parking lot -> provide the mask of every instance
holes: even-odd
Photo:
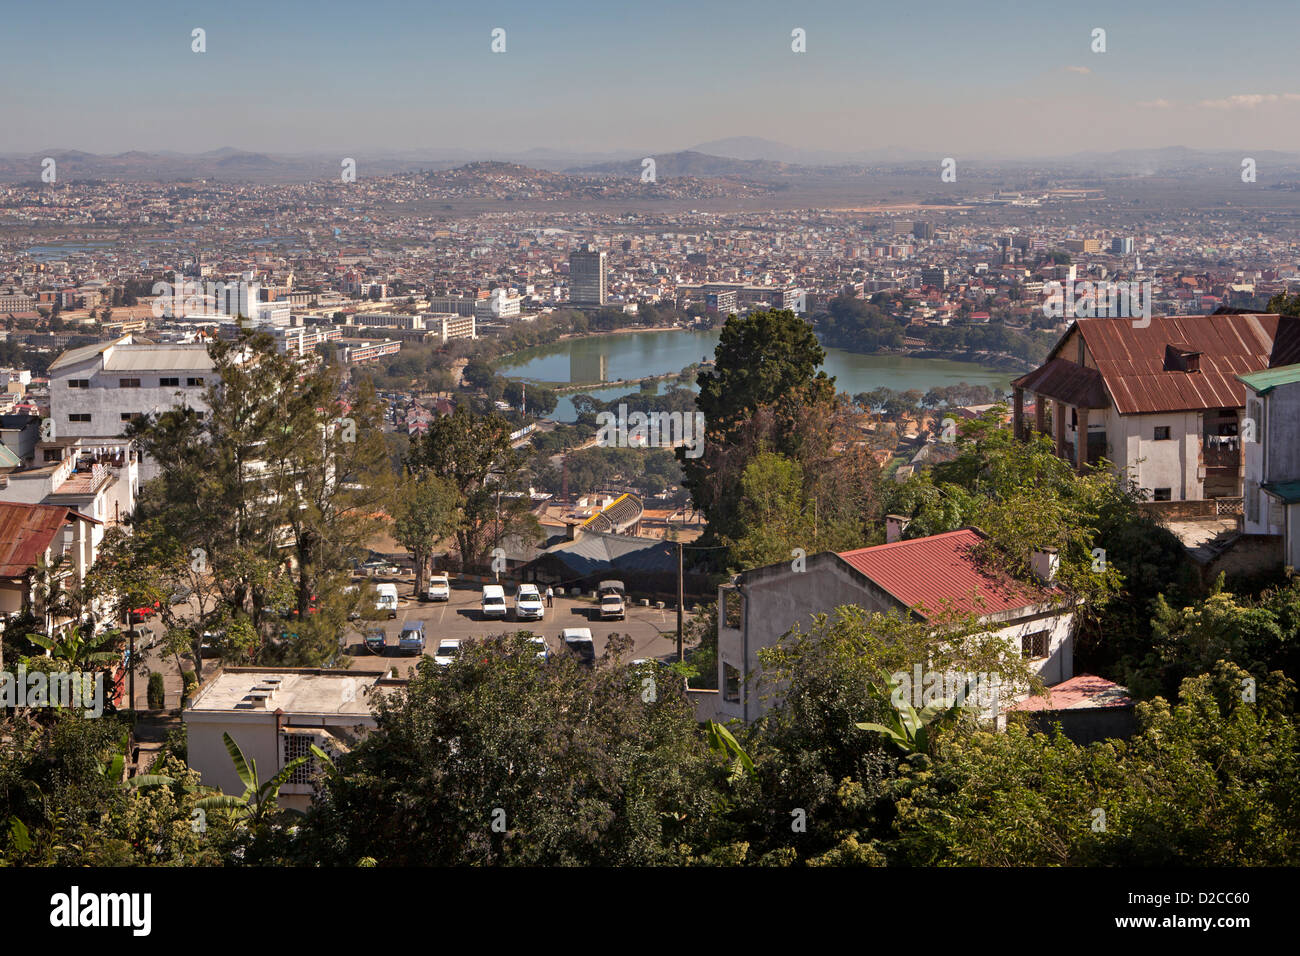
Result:
[[[674,660],[676,653],[676,609],[644,607],[629,598],[624,620],[599,621],[596,617],[596,603],[589,598],[555,597],[553,607],[547,608],[542,621],[515,621],[514,614],[515,585],[503,582],[507,596],[508,615],[504,621],[499,618],[485,619],[480,610],[481,584],[468,582],[458,583],[453,575],[450,601],[420,602],[413,594],[413,577],[370,579],[367,585],[391,580],[398,584],[399,600],[396,618],[353,622],[344,637],[345,652],[355,657],[354,667],[368,669],[396,668],[400,677],[413,668],[419,658],[399,655],[396,648],[398,633],[407,621],[425,621],[426,638],[425,654],[431,656],[442,638],[472,639],[524,629],[543,637],[552,653],[561,651],[560,634],[565,627],[585,627],[591,630],[597,656],[604,652],[610,633],[628,634],[634,641],[629,657]],[[379,627],[385,629],[387,645],[382,658],[364,648],[363,631]]]

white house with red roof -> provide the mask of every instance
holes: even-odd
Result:
[[[806,629],[815,615],[853,604],[874,613],[894,612],[937,623],[946,613],[971,614],[1019,650],[1047,685],[1059,684],[1073,676],[1074,607],[1053,583],[1058,557],[1052,549],[1034,553],[1034,566],[1043,583],[1028,583],[995,573],[979,558],[978,547],[985,536],[974,528],[965,529],[844,552],[821,552],[801,562],[785,562],[743,572],[718,592],[718,710],[722,719],[756,720],[772,705],[761,696],[761,682],[744,678],[760,674],[759,650],[775,645],[798,624]],[[894,538],[901,529],[895,526],[889,535]]]

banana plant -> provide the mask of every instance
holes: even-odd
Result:
[[[265,782],[259,782],[256,760],[247,760],[237,742],[227,733],[223,733],[223,741],[245,790],[241,796],[223,794],[203,798],[195,802],[197,809],[231,811],[238,822],[255,828],[261,826],[277,808],[277,801],[280,789],[295,771],[310,758],[303,756],[290,761],[274,776]]]
[[[96,665],[107,665],[118,659],[118,653],[101,649],[110,646],[119,638],[117,632],[111,632],[98,639],[88,639],[74,628],[60,639],[54,639],[35,634],[29,634],[28,639],[34,644],[46,651],[51,658],[66,664],[72,669]]]
[[[146,787],[175,784],[175,779],[169,776],[154,774],[142,774],[123,780],[126,759],[125,754],[129,744],[128,736],[124,734],[107,760],[96,760],[96,769],[99,775],[127,789],[138,789]]]
[[[756,772],[752,759],[728,729],[715,721],[710,720],[707,725],[708,743],[713,751],[732,758],[731,767],[728,782],[734,784],[740,780],[744,773],[756,777]]]
[[[904,698],[901,706],[896,706],[894,699],[897,695],[899,684],[892,676],[882,673],[882,678],[886,686],[885,691],[873,684],[872,691],[886,709],[886,724],[867,722],[854,723],[858,729],[881,734],[889,738],[892,743],[909,756],[915,754],[927,754],[933,741],[933,731],[943,724],[956,718],[960,711],[962,704],[960,699],[936,701],[918,711]]]

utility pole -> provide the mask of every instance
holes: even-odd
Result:
[[[683,562],[683,543],[678,540],[677,545],[678,570],[677,581],[677,656],[679,661],[684,661],[684,585]]]

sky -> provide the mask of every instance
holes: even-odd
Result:
[[[110,154],[129,150],[199,152],[226,146],[268,153],[355,153],[378,144],[401,150],[550,148],[567,152],[669,151],[732,136],[754,136],[802,147],[848,152],[897,146],[946,155],[1013,158],[1179,145],[1207,149],[1300,150],[1300,64],[1293,49],[1300,13],[1298,0],[1192,0],[1136,2],[1037,0],[910,0],[885,4],[867,0],[551,0],[547,2],[326,0],[316,2],[144,0],[11,3],[0,8],[0,154],[71,148]],[[806,53],[791,51],[794,29],[806,31]],[[505,30],[505,53],[492,53],[492,30]],[[206,53],[192,52],[194,29],[205,30]],[[1096,28],[1105,30],[1105,53],[1091,50]]]

